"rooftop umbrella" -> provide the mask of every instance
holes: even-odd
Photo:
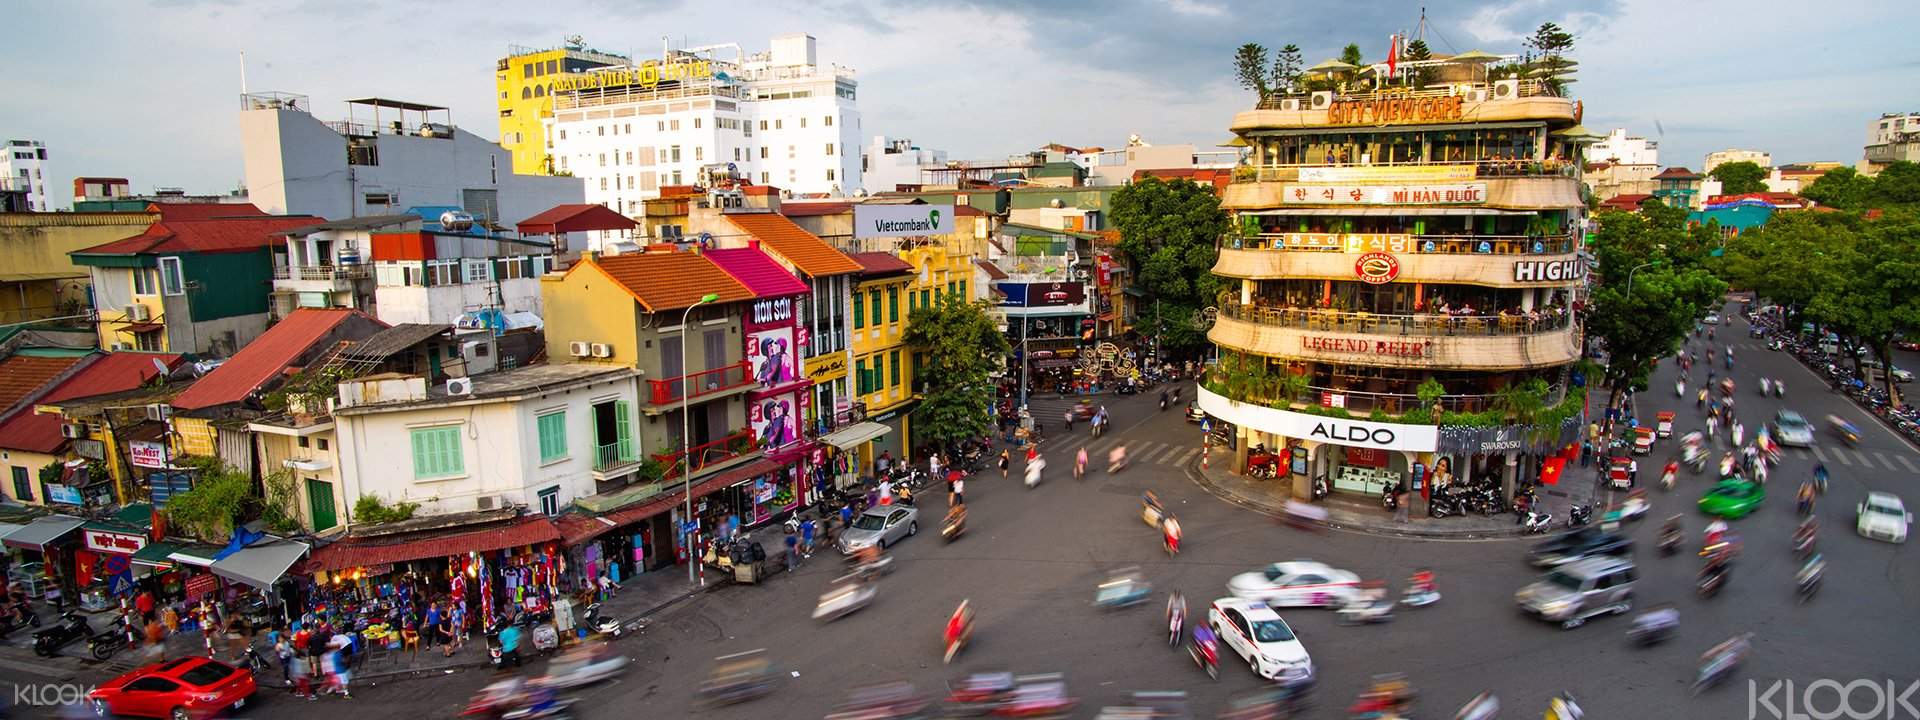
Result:
[[[1307,69],[1306,72],[1327,73],[1356,70],[1358,66],[1341,61],[1337,59],[1329,59]]]
[[[1470,63],[1488,63],[1500,61],[1502,57],[1489,53],[1475,49],[1447,58],[1449,62]]]

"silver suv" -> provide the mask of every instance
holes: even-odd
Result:
[[[1515,600],[1522,611],[1552,622],[1559,622],[1565,630],[1577,627],[1590,617],[1604,613],[1625,613],[1631,610],[1637,571],[1629,559],[1597,555],[1559,567],[1540,580],[1523,588],[1516,593]]]

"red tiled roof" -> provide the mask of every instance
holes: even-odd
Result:
[[[703,253],[705,257],[746,287],[758,298],[770,298],[805,294],[809,292],[809,287],[760,249],[756,247],[709,250]]]
[[[577,263],[567,271],[569,275],[585,267],[592,267],[624,287],[649,312],[686,308],[695,305],[703,295],[710,293],[719,294],[719,302],[733,302],[753,299],[754,295],[748,288],[705,257],[689,252],[649,252],[602,257]]]
[[[176,354],[129,352],[117,352],[93,357],[92,361],[37,400],[34,404],[52,404],[62,401],[136,389],[160,373],[153,360],[158,360],[170,369],[180,365],[181,356]],[[32,413],[30,408],[24,408],[0,425],[0,448],[4,448],[52,454],[67,440],[60,435],[61,418],[57,415]]]
[[[1610,208],[1628,211],[1637,211],[1641,203],[1655,196],[1649,194],[1620,194],[1599,203],[1602,208]]]
[[[637,222],[617,212],[599,204],[561,204],[518,222],[517,229],[521,234],[553,234],[571,232],[601,230],[624,230],[639,227]]]
[[[76,251],[75,255],[127,255],[173,253],[213,253],[249,251],[284,243],[284,239],[273,233],[316,223],[320,219],[310,216],[270,216],[239,218],[171,220],[164,217],[139,235]]]
[[[975,265],[987,273],[990,279],[995,280],[1001,280],[1008,279],[1009,275],[990,262],[980,259],[974,259]]]
[[[984,216],[989,213],[965,204],[957,204],[955,210],[956,217],[971,217]]]
[[[869,252],[855,253],[850,256],[862,266],[861,277],[875,277],[898,274],[910,274],[915,271],[911,264],[889,252]]]
[[[852,211],[853,203],[849,202],[807,202],[803,203],[783,203],[779,209],[780,214],[791,217],[831,215],[845,214]]]
[[[201,220],[238,217],[257,217],[269,215],[251,203],[148,203],[147,212],[161,215],[162,221],[183,220]]]
[[[84,358],[80,357],[44,357],[16,355],[0,362],[0,411],[4,411],[17,403],[29,398],[54,379],[67,371]]]
[[[751,185],[740,188],[743,195],[759,195],[763,196],[778,195],[779,191],[776,187],[765,185]]]
[[[192,410],[239,402],[285,371],[296,359],[349,318],[359,316],[379,323],[359,310],[300,308],[243,347],[234,356],[173,398],[171,404],[179,409]]]
[[[1689,179],[1703,177],[1702,175],[1696,173],[1685,167],[1668,167],[1652,177],[1652,179]]]
[[[517,518],[508,523],[434,533],[411,533],[390,537],[366,538],[351,537],[314,550],[301,567],[301,574],[407,562],[465,554],[472,551],[485,552],[559,540],[561,536],[554,523],[545,516],[531,515]]]
[[[737,227],[762,241],[763,247],[781,256],[805,274],[816,277],[830,276],[858,272],[861,268],[858,263],[783,216],[771,213],[736,213],[723,216]]]

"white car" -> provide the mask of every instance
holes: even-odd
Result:
[[[1709,313],[1703,320],[1703,324],[1708,325],[1717,325],[1721,324],[1721,319],[1719,313]]]
[[[1314,669],[1310,656],[1285,621],[1267,604],[1257,601],[1233,598],[1222,598],[1213,602],[1208,611],[1208,623],[1223,644],[1247,663],[1256,675],[1270,680],[1307,681],[1313,679]]]
[[[1358,591],[1359,577],[1353,573],[1310,560],[1297,560],[1275,563],[1257,571],[1234,575],[1228,582],[1228,591],[1236,597],[1263,601],[1270,605],[1291,607],[1312,606],[1341,606]]]
[[[1799,413],[1789,410],[1781,410],[1776,415],[1774,422],[1776,437],[1780,444],[1789,446],[1810,447],[1814,442],[1814,429]]]
[[[1894,543],[1904,543],[1907,537],[1907,529],[1913,515],[1906,511],[1900,498],[1890,493],[1870,492],[1867,497],[1857,508],[1857,532],[1864,537]]]

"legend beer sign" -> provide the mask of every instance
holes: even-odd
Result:
[[[1440,184],[1368,186],[1354,185],[1295,185],[1284,191],[1284,202],[1291,204],[1380,205],[1440,205],[1481,204],[1487,201],[1487,186],[1483,183],[1451,183]]]

